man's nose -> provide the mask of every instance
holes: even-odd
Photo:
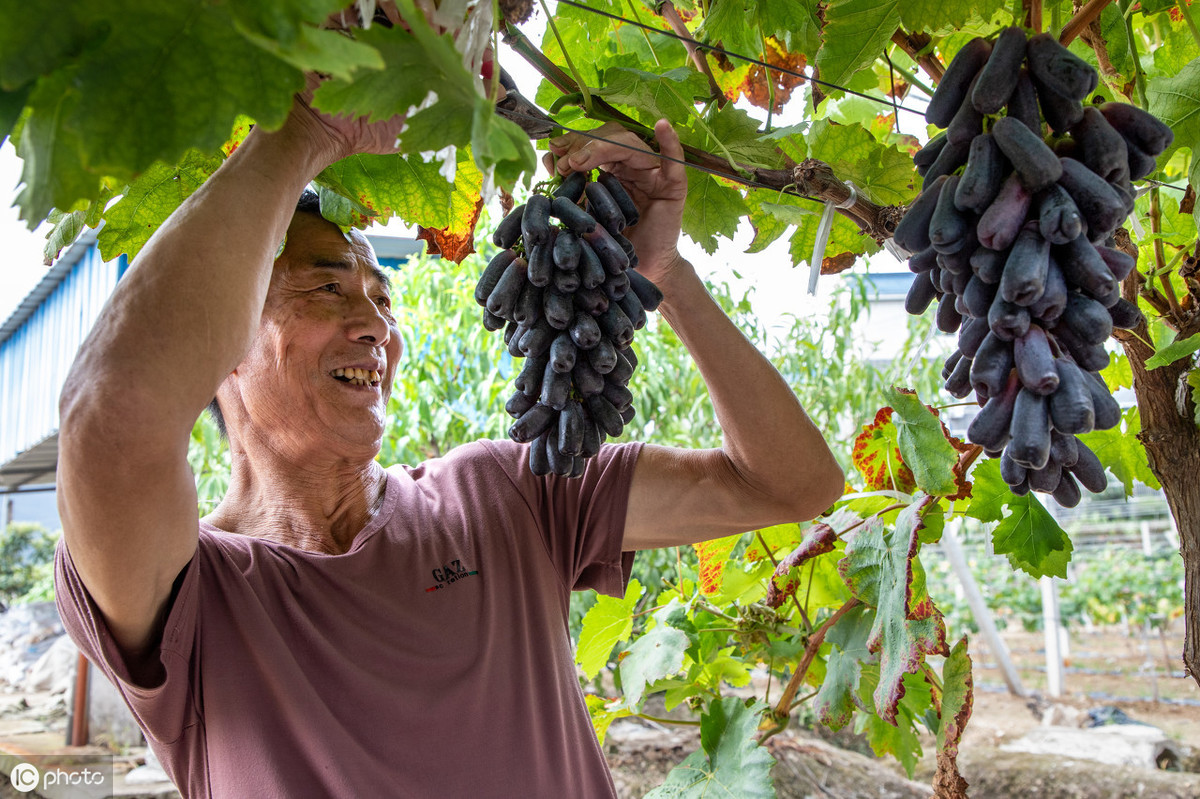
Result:
[[[357,341],[366,341],[379,346],[386,344],[390,338],[391,328],[388,312],[371,296],[359,294],[351,297],[347,321],[347,335]]]

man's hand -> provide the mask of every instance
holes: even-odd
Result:
[[[687,184],[683,162],[684,154],[678,136],[665,118],[656,124],[655,131],[661,154],[677,161],[660,158],[634,134],[616,123],[607,123],[591,133],[608,141],[602,141],[573,133],[549,141],[550,153],[543,158],[547,169],[562,175],[599,168],[609,171],[623,182],[640,211],[640,222],[623,233],[633,244],[639,256],[638,271],[656,283],[661,283],[671,271],[684,262],[677,248]]]
[[[324,160],[331,164],[336,161],[353,154],[391,154],[399,151],[398,137],[404,126],[406,117],[402,115],[368,124],[367,117],[348,118],[321,113],[310,106],[312,96],[322,79],[318,76],[310,73],[306,77],[306,91],[298,96],[287,121],[280,132],[303,137],[318,151],[324,154]]]

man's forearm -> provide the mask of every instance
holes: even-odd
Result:
[[[724,437],[723,450],[743,479],[764,495],[785,502],[794,497],[807,511],[812,504],[812,515],[826,508],[825,495],[842,490],[842,473],[823,438],[784,379],[766,357],[758,351],[715,302],[690,264],[681,262],[658,284],[665,297],[658,310],[687,347],[705,382]],[[800,494],[819,498],[813,503]]]
[[[304,186],[331,158],[287,126],[276,133],[253,130],[239,149],[155,233],[121,281],[79,353],[63,393],[64,411],[77,402],[117,403],[113,410],[137,412],[142,429],[186,431],[245,353],[259,321],[275,255]]]

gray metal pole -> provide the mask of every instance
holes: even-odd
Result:
[[[946,525],[941,540],[941,544],[963,588],[965,596],[979,628],[995,657],[1009,691],[1016,696],[1026,696],[1027,693],[1023,687],[1016,669],[1010,657],[1008,649],[999,635],[991,611],[987,606],[968,566],[963,549],[955,531],[959,523],[953,522]]]

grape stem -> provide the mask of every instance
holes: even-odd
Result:
[[[775,558],[763,536],[761,531],[756,531],[756,536],[766,555],[773,567],[777,570],[780,562]],[[791,598],[804,623],[807,632],[811,634],[812,628],[811,623],[806,613],[793,592]],[[774,576],[768,578],[773,580]]]

